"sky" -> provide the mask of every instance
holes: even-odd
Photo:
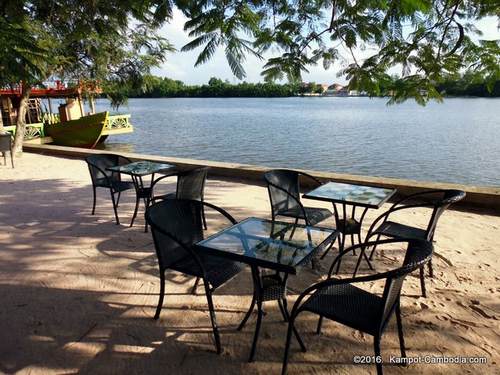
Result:
[[[178,9],[174,9],[173,18],[170,23],[165,25],[161,30],[161,34],[168,39],[178,51],[168,55],[167,60],[162,66],[153,70],[153,74],[183,81],[188,84],[200,84],[207,83],[210,77],[217,77],[235,83],[240,82],[232,73],[227,63],[222,49],[219,49],[209,62],[195,68],[194,64],[201,48],[187,52],[180,52],[181,47],[191,40],[183,28],[186,18]],[[332,84],[336,83],[345,84],[346,80],[342,77],[338,77],[337,72],[342,68],[338,62],[328,70],[324,70],[321,63],[316,66],[309,67],[310,72],[303,75],[303,81]],[[248,82],[262,82],[263,80],[260,74],[265,61],[248,55],[247,60],[243,65],[248,75],[243,79]],[[475,24],[483,33],[483,39],[500,39],[500,32],[498,28],[498,20],[494,17],[488,17]],[[264,57],[270,58],[273,53],[267,53]]]

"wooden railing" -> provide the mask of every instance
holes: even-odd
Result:
[[[114,130],[119,129],[132,128],[132,126],[129,120],[131,115],[129,114],[117,114],[115,115],[110,115],[108,116],[108,120],[105,126],[105,130]]]
[[[24,140],[29,140],[44,137],[44,124],[53,124],[59,122],[59,115],[51,113],[44,113],[42,117],[43,123],[38,123],[26,124]],[[130,129],[129,133],[134,128],[130,122],[130,114],[118,114],[116,115],[109,115],[104,130],[111,130]],[[4,126],[5,131],[9,132],[14,136],[16,131],[16,125],[10,126]]]
[[[31,124],[26,124],[24,136],[24,140],[30,140],[32,139],[44,137],[44,124],[42,123],[33,123]],[[14,125],[10,126],[6,126],[5,125],[4,130],[9,132],[13,135],[15,135],[16,131],[16,127],[17,126]]]

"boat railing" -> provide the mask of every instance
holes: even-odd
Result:
[[[130,114],[113,114],[115,115],[110,115],[108,116],[108,120],[105,125],[105,130],[114,130],[121,129],[132,128],[132,124],[130,122]]]
[[[51,113],[45,112],[42,115],[42,122],[46,124],[53,124],[58,123],[60,122],[60,118],[59,114],[55,113]]]
[[[26,124],[24,136],[24,140],[29,140],[37,138],[41,138],[45,136],[44,133],[44,124],[42,123],[29,123],[31,124]],[[14,137],[16,133],[16,128],[15,124],[10,126],[4,126],[4,130],[11,133]]]

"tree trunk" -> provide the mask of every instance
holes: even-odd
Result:
[[[0,103],[0,134],[3,134],[5,132],[4,128],[3,119],[2,106]],[[0,98],[1,100],[1,96]]]
[[[16,133],[14,139],[13,151],[16,156],[21,156],[23,149],[23,144],[24,136],[26,125],[26,115],[28,107],[28,103],[31,90],[31,88],[24,83],[22,83],[22,94],[18,112],[16,127]]]

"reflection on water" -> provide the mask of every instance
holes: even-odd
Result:
[[[387,107],[385,99],[353,98],[331,98],[186,98],[164,99],[130,99],[128,105],[119,109],[123,113],[131,113],[135,133],[109,137],[105,147],[110,150],[262,165],[273,167],[300,168],[343,173],[484,185],[500,185],[500,99],[447,99],[443,104],[431,103],[424,108],[411,102]],[[98,101],[98,110],[110,110],[108,101]]]

